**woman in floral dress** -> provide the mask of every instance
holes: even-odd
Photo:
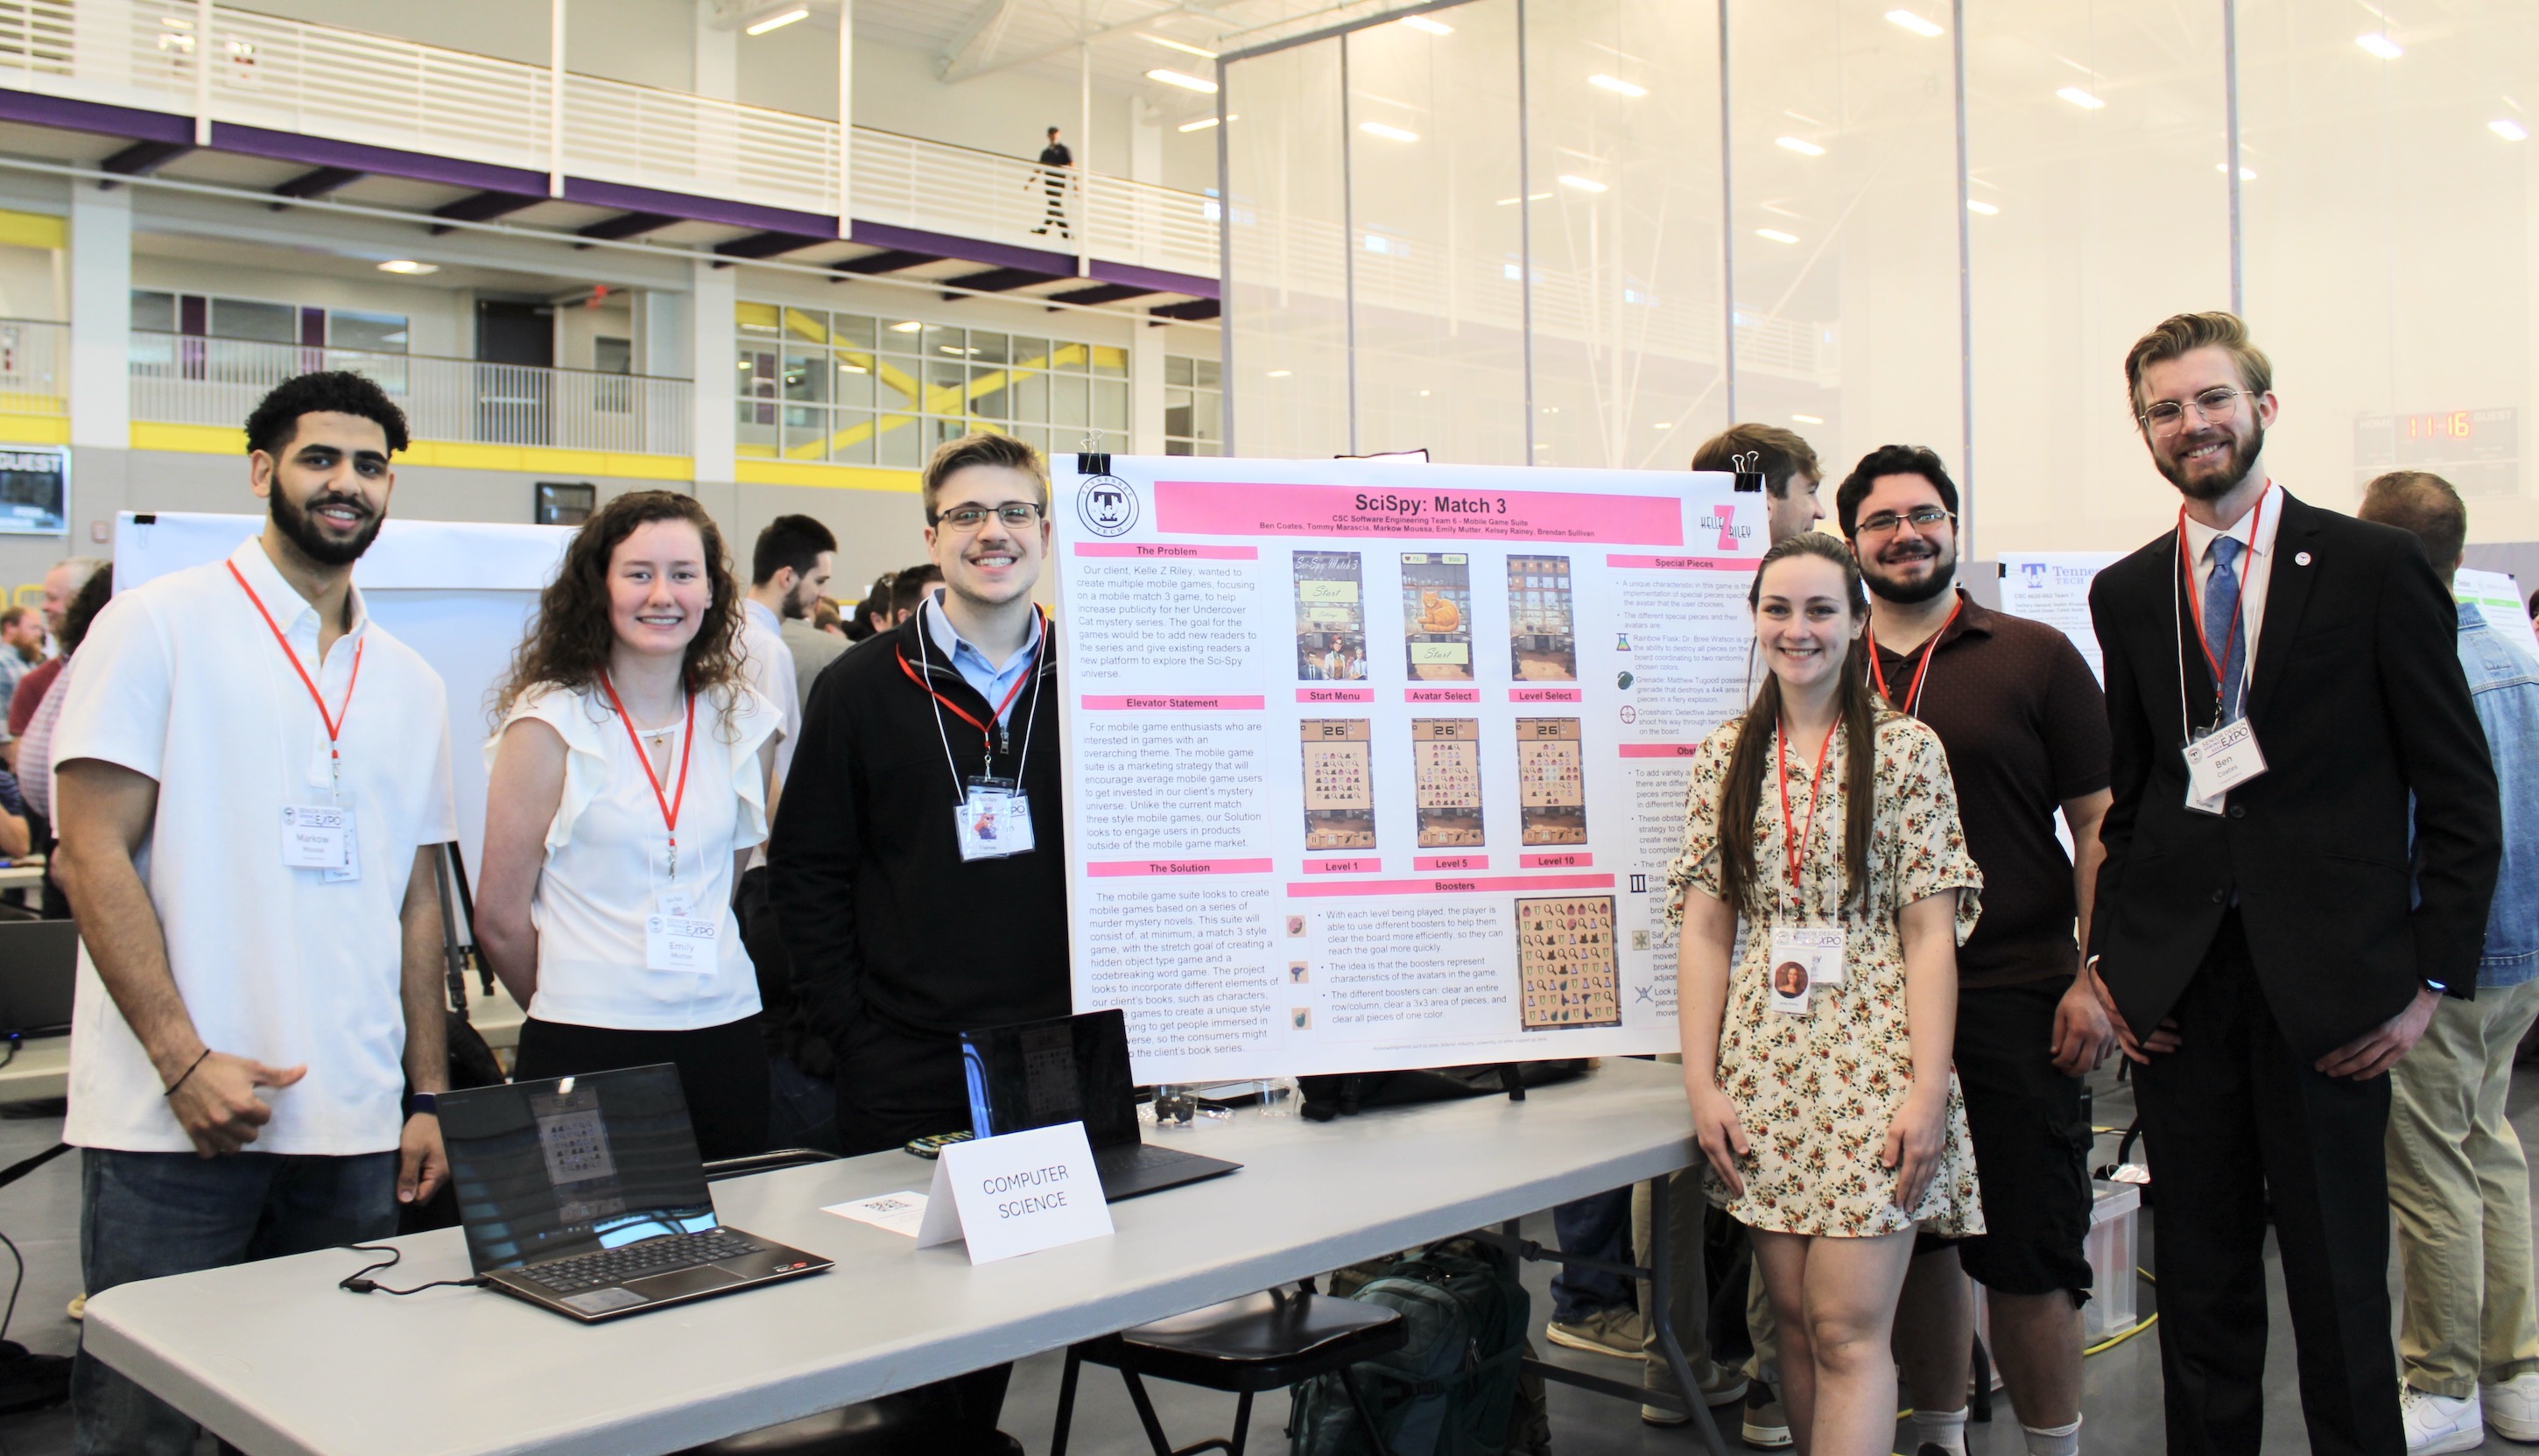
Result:
[[[1784,1401],[1801,1456],[1882,1456],[1890,1449],[1897,1393],[1888,1334],[1918,1226],[1946,1236],[1982,1232],[1972,1153],[1951,1062],[1956,993],[1955,947],[1975,923],[1980,874],[1965,849],[1945,752],[1931,729],[1873,701],[1861,653],[1869,607],[1857,567],[1839,540],[1812,532],[1780,542],[1764,557],[1750,592],[1759,653],[1771,669],[1749,712],[1709,734],[1693,762],[1682,847],[1669,870],[1669,918],[1680,925],[1681,1022],[1686,1086],[1715,1203],[1749,1226],[1780,1332]]]

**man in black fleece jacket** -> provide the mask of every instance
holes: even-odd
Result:
[[[856,646],[822,673],[814,687],[770,849],[771,894],[792,968],[792,988],[812,1029],[835,1049],[839,1141],[848,1156],[895,1147],[914,1137],[968,1129],[970,1116],[957,1037],[967,1030],[1069,1012],[1058,694],[1048,626],[1029,598],[1048,553],[1048,478],[1031,449],[1002,436],[975,435],[939,448],[923,475],[928,540],[946,588],[904,624]],[[980,780],[1019,781],[1034,846],[1025,853],[965,859],[956,810],[972,823],[996,791]]]

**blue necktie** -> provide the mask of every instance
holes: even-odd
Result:
[[[2240,715],[2240,698],[2245,666],[2245,641],[2237,620],[2241,584],[2233,565],[2246,548],[2238,539],[2226,535],[2215,538],[2211,546],[2215,564],[2205,587],[2202,629],[2212,662],[2221,663],[2221,712],[2216,726],[2235,721]]]

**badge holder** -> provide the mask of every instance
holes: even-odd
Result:
[[[956,831],[963,861],[1011,857],[1031,852],[1036,847],[1028,799],[1016,780],[984,775],[967,778],[963,802],[956,806]]]
[[[2188,699],[2183,655],[2184,614],[2177,601],[2192,591],[2193,578],[2186,566],[2182,508],[2176,561],[2178,581],[2172,595],[2173,633],[2181,725],[2189,735],[2180,748],[2188,780],[2183,805],[2190,811],[2215,816],[2226,814],[2229,792],[2266,773],[2267,765],[2245,711],[2251,677],[2251,659],[2242,658],[2238,718],[2200,730],[2188,726]],[[2212,668],[2216,683],[2216,720],[2220,719],[2223,705],[2219,664],[2212,664],[2200,617],[2197,622],[2199,649]]]
[[[651,886],[651,910],[645,924],[647,969],[654,971],[714,974],[719,968],[720,918],[701,915],[696,893],[701,881],[691,852],[684,857],[670,837],[647,836],[645,850]]]
[[[1839,928],[1774,926],[1768,940],[1769,1009],[1776,1013],[1804,1015],[1811,1010],[1813,990],[1818,986],[1838,987],[1845,981],[1845,932]]]

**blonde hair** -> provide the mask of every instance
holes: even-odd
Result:
[[[2132,345],[2124,361],[2130,407],[2139,427],[2146,403],[2141,376],[2148,365],[2173,360],[2200,348],[2221,347],[2230,353],[2246,391],[2259,396],[2271,390],[2271,364],[2264,352],[2251,342],[2244,322],[2233,313],[2218,311],[2175,314],[2162,321]]]

